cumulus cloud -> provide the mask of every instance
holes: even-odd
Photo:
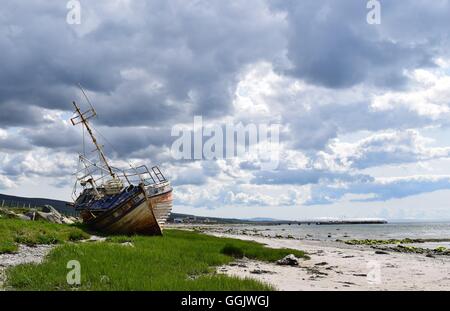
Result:
[[[17,184],[12,180],[6,176],[0,173],[0,189],[3,189],[1,190],[12,188],[17,186]]]
[[[359,175],[353,175],[346,172],[334,172],[329,170],[311,169],[285,169],[287,170],[267,171],[259,171],[255,173],[255,177],[251,181],[257,184],[285,184],[304,185],[322,183],[327,183],[344,182],[358,180],[369,181],[373,179],[370,176],[358,174]]]
[[[352,146],[348,152],[341,161],[348,161],[350,166],[358,169],[362,169],[375,166],[385,165],[400,164],[414,162],[426,161],[439,158],[448,158],[450,154],[450,147],[427,147],[428,140],[422,136],[415,130],[408,130],[404,132],[395,132],[375,134],[363,140]]]
[[[392,199],[397,199],[450,188],[450,176],[412,176],[400,178],[382,178],[369,182],[359,182],[340,185],[328,186],[330,185],[313,186],[311,190],[310,197],[304,204],[309,205],[329,204],[335,202],[348,194],[361,195],[365,195],[366,198],[353,199],[353,201],[367,202],[376,201],[386,201]]]

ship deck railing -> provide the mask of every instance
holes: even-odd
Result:
[[[116,177],[124,181],[130,185],[137,185],[142,183],[146,186],[157,185],[167,182],[167,180],[160,170],[158,166],[154,166],[150,169],[145,165],[141,165],[139,166],[130,168],[125,170],[113,167],[112,168]],[[83,176],[76,178],[80,181],[84,181],[88,178],[91,178],[96,185],[102,185],[106,180],[112,178],[108,171],[105,167],[87,159],[87,158],[81,155],[81,159],[85,165],[83,169],[76,173],[77,174],[84,172]]]

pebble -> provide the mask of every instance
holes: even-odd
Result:
[[[250,271],[250,273],[255,274],[274,274],[275,272],[264,270],[259,269],[255,269],[255,270]]]
[[[378,250],[374,252],[376,253],[374,254],[388,255],[389,253],[384,251],[380,251]]]

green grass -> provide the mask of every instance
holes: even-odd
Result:
[[[243,256],[269,262],[277,260],[288,254],[292,253],[299,257],[307,257],[302,251],[283,249],[269,249],[258,243],[225,238],[214,237],[194,232],[175,230],[166,230],[164,236],[156,237],[134,236],[130,237],[116,236],[109,238],[107,242],[91,243],[68,243],[57,247],[48,255],[42,264],[30,264],[17,266],[7,270],[7,285],[17,290],[272,290],[271,286],[264,284],[252,279],[240,279],[214,273],[215,267],[221,265],[229,263],[234,260],[233,256],[239,257]],[[66,276],[69,271],[66,267],[69,260],[78,260],[81,265],[81,286],[72,286],[67,284]],[[124,242],[131,242],[135,247],[120,245]]]
[[[84,239],[89,238],[89,235],[79,228],[75,226],[61,225],[46,222],[36,221],[26,221],[15,219],[0,219],[0,253],[12,253],[18,251],[18,244],[24,244],[30,246],[34,246],[40,244],[55,244],[62,243],[66,241],[78,241]]]

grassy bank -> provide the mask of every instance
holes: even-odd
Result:
[[[129,237],[117,236],[110,238],[105,242],[89,243],[66,243],[53,249],[43,263],[38,265],[30,264],[13,267],[7,270],[7,285],[17,290],[271,290],[270,286],[251,279],[239,279],[214,273],[216,266],[229,263],[236,257],[244,257],[265,261],[272,262],[292,253],[299,257],[305,257],[304,253],[296,250],[282,249],[269,249],[258,243],[233,239],[214,237],[194,232],[175,230],[166,230],[164,237],[151,237],[137,236]],[[69,271],[66,266],[70,260],[78,260],[81,265],[81,284],[77,286],[67,285],[66,276]],[[68,226],[58,225],[62,229]]]
[[[36,221],[36,222],[13,219],[0,219],[0,253],[15,253],[18,249],[18,244],[24,244],[30,246],[41,244],[55,244],[62,243],[66,241],[77,241],[83,239],[89,238],[89,234],[86,233],[78,227],[65,225],[66,226],[45,222]]]

